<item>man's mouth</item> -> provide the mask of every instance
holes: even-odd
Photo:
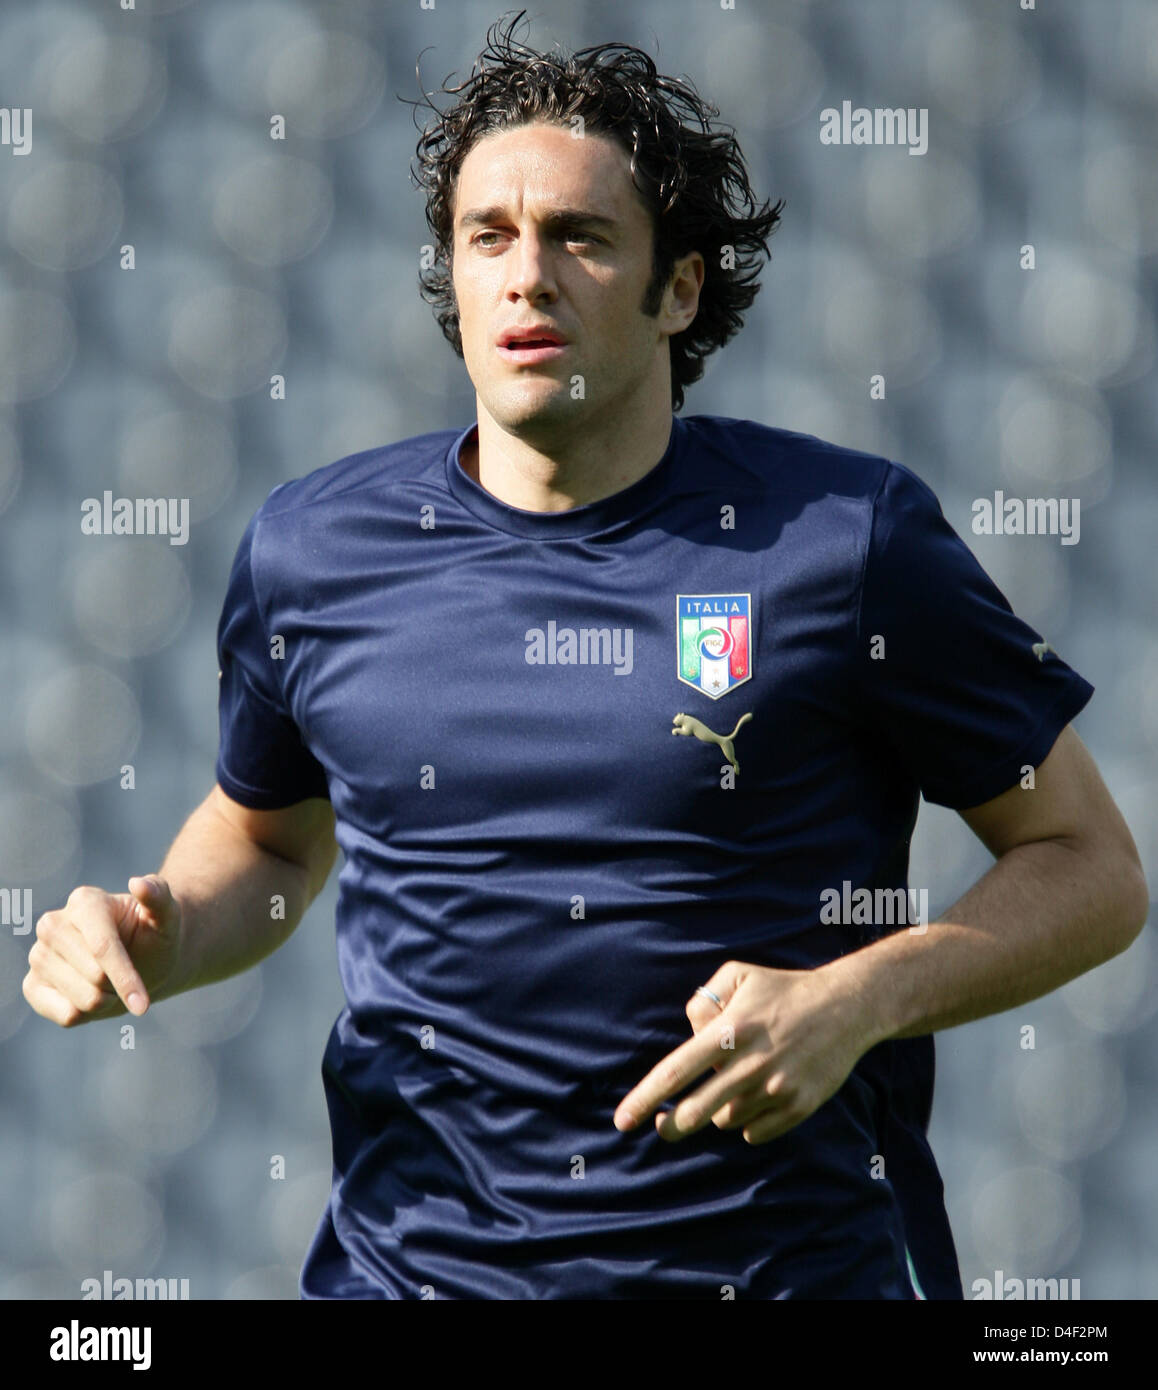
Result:
[[[545,361],[560,355],[566,350],[567,345],[548,338],[528,338],[526,339],[514,339],[498,347],[500,354],[517,361],[530,362]]]
[[[513,351],[522,350],[534,351],[564,346],[565,342],[563,335],[548,322],[541,326],[531,323],[513,325],[500,334],[497,343],[500,348]]]

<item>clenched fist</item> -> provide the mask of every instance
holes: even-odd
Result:
[[[62,908],[42,914],[37,923],[36,940],[29,953],[29,970],[22,985],[24,997],[36,1012],[65,1028],[130,1012],[143,1015],[150,1002],[150,995],[171,981],[177,962],[181,919],[180,908],[166,882],[156,875],[130,878],[127,893],[111,894],[92,886],[77,887]]]

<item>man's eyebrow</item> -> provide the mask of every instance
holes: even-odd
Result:
[[[562,208],[552,211],[542,219],[547,226],[575,225],[580,224],[612,230],[619,225],[617,220],[594,212],[579,208]],[[507,215],[506,210],[499,205],[469,210],[459,216],[458,225],[464,228],[486,225],[503,221]]]

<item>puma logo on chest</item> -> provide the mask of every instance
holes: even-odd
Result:
[[[735,754],[733,741],[744,723],[753,718],[752,712],[747,712],[740,717],[731,733],[726,735],[716,733],[696,718],[683,713],[677,713],[673,720],[672,735],[693,736],[703,742],[718,745],[738,776],[740,769]]]

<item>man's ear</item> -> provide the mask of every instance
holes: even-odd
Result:
[[[678,321],[671,330],[673,334],[683,331],[692,323],[698,310],[699,298],[705,278],[705,265],[703,255],[698,251],[692,251],[675,261],[663,303],[663,312],[666,317]]]

